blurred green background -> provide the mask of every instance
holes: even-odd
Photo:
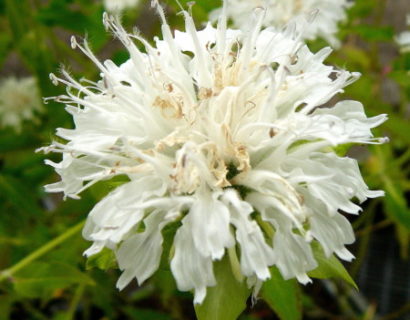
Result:
[[[36,121],[24,120],[19,131],[4,124],[0,131],[0,271],[0,320],[11,319],[195,319],[191,294],[177,291],[169,270],[161,270],[149,281],[140,288],[134,283],[120,293],[114,286],[120,272],[107,261],[92,259],[88,263],[81,253],[90,245],[80,236],[82,223],[92,207],[108,190],[99,184],[84,193],[81,200],[64,199],[58,194],[46,194],[42,185],[60,180],[54,171],[43,163],[45,156],[34,150],[50,143],[57,127],[72,127],[72,122],[63,105],[50,101],[35,113]],[[277,316],[286,319],[410,319],[410,273],[409,252],[410,210],[410,147],[410,52],[401,52],[393,39],[400,32],[406,30],[405,17],[410,11],[410,0],[356,0],[348,13],[348,19],[340,28],[339,37],[342,41],[342,47],[334,51],[326,63],[352,71],[359,71],[363,75],[357,82],[349,86],[339,99],[354,99],[363,103],[369,116],[385,113],[389,114],[389,120],[374,132],[376,136],[389,136],[390,144],[369,147],[355,146],[348,153],[359,160],[365,180],[371,188],[385,190],[387,196],[365,202],[362,215],[350,219],[356,231],[357,241],[351,249],[357,258],[346,267],[359,286],[360,292],[337,280],[315,280],[313,284],[295,289],[297,294],[296,309]],[[56,96],[64,92],[64,86],[54,87],[49,79],[49,72],[57,73],[62,65],[78,78],[98,79],[97,68],[80,52],[70,48],[70,36],[86,37],[96,55],[103,60],[108,58],[117,63],[125,62],[128,57],[123,47],[106,32],[102,24],[103,1],[79,0],[0,0],[0,82],[9,77],[35,77],[40,97]],[[129,31],[136,25],[145,39],[152,39],[160,30],[159,20],[147,1],[142,1],[137,7],[126,11],[122,15],[123,24]],[[259,301],[254,305],[249,300],[249,306],[240,319],[273,319],[277,317],[265,302]],[[222,4],[216,0],[197,0],[192,11],[198,26],[206,20],[209,12]],[[174,28],[183,29],[183,18],[176,14],[180,10],[176,1],[162,1],[168,13],[169,24]],[[313,52],[327,45],[319,40],[308,44]],[[46,155],[55,161],[59,161],[58,155]],[[0,109],[5,106],[0,97]],[[180,1],[186,8],[187,1]]]

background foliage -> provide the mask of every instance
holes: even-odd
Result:
[[[358,258],[347,267],[352,279],[336,259],[327,260],[320,251],[316,249],[316,258],[322,263],[310,276],[320,279],[332,277],[333,280],[315,280],[314,284],[302,287],[294,281],[284,281],[277,270],[272,268],[272,279],[263,286],[258,302],[250,301],[240,319],[272,319],[275,315],[282,319],[373,319],[380,315],[382,319],[405,319],[410,309],[410,266],[408,262],[410,221],[409,197],[410,193],[410,130],[408,121],[410,114],[410,53],[399,53],[393,36],[404,29],[405,13],[396,0],[357,0],[350,10],[348,19],[339,32],[344,45],[330,56],[327,63],[363,74],[359,81],[348,87],[340,98],[359,100],[364,104],[369,116],[387,112],[390,120],[374,132],[376,136],[388,136],[392,142],[382,146],[352,148],[348,153],[360,161],[365,180],[371,188],[386,190],[386,197],[366,202],[362,215],[352,219],[358,240],[352,250]],[[44,192],[43,185],[59,180],[52,169],[43,165],[44,155],[33,152],[36,148],[46,145],[53,139],[55,127],[72,127],[71,119],[62,106],[52,102],[44,105],[47,111],[40,115],[40,123],[25,122],[22,132],[18,134],[8,127],[0,130],[0,271],[0,319],[51,319],[55,320],[82,319],[194,319],[195,315],[191,294],[178,292],[169,270],[161,268],[152,279],[140,288],[134,283],[120,293],[114,286],[119,273],[111,256],[106,252],[87,261],[81,254],[89,244],[79,236],[83,221],[91,208],[112,187],[100,183],[84,193],[81,200],[63,200],[60,195],[51,195]],[[11,75],[36,77],[42,97],[59,95],[65,88],[52,86],[48,76],[50,72],[56,72],[63,64],[78,78],[98,79],[97,70],[87,58],[69,47],[69,35],[74,34],[80,37],[86,35],[95,53],[102,59],[110,58],[118,64],[128,58],[121,46],[104,30],[101,20],[103,9],[101,1],[79,0],[1,0],[0,5],[0,79]],[[385,294],[380,300],[369,294],[366,270],[372,255],[371,246],[377,238],[394,243],[389,256],[396,265],[404,267],[404,279],[395,292],[400,295],[400,305],[388,309],[382,299],[391,299],[387,281],[380,275],[371,279]],[[130,30],[135,24],[148,40],[159,33],[159,19],[143,0],[137,9],[126,11],[123,16],[124,26]],[[226,318],[242,310],[229,310],[230,299],[211,289],[206,303],[216,308],[197,308],[196,312],[201,319],[220,319],[220,307]],[[197,0],[192,10],[198,25],[207,19],[208,12],[221,4],[216,0]],[[170,25],[179,29],[183,28],[183,18],[175,14],[179,11],[176,1],[165,1]],[[226,267],[223,260],[216,267],[216,273],[226,278]],[[316,51],[327,44],[320,41],[310,43],[311,50]],[[396,5],[395,26],[387,17]],[[243,290],[246,296],[246,288],[232,287],[234,291]],[[363,291],[354,289],[356,280]],[[389,261],[379,261],[381,269]],[[390,273],[401,272],[393,268]],[[184,7],[188,1],[180,1]]]

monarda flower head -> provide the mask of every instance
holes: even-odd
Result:
[[[399,45],[400,49],[400,51],[404,53],[406,52],[410,52],[410,31],[404,31],[395,37],[395,40],[398,45]],[[410,26],[410,14],[406,16],[406,22],[407,26]]]
[[[163,230],[173,223],[177,228],[172,240],[170,267],[179,289],[184,291],[193,290],[195,294],[194,303],[200,303],[205,299],[207,287],[217,285],[213,270],[213,262],[221,259],[230,251],[238,256],[240,271],[250,285],[257,286],[270,277],[269,267],[276,266],[285,279],[296,277],[302,284],[310,281],[307,272],[318,267],[312,252],[312,242],[319,242],[327,256],[334,253],[346,261],[354,257],[344,246],[355,241],[351,225],[341,212],[358,214],[361,209],[351,198],[363,202],[366,198],[381,196],[382,191],[370,191],[362,179],[356,160],[339,156],[332,150],[337,146],[353,143],[382,143],[383,139],[374,138],[369,130],[386,120],[385,114],[368,119],[358,101],[342,101],[331,107],[329,101],[360,75],[324,65],[323,61],[331,51],[328,47],[314,54],[299,39],[303,36],[292,26],[282,31],[269,28],[261,30],[265,10],[254,11],[254,28],[246,32],[227,29],[225,11],[221,14],[216,29],[210,23],[201,31],[196,30],[191,16],[184,10],[185,30],[172,33],[161,7],[154,2],[162,20],[162,39],[156,38],[153,46],[137,34],[128,34],[114,18],[104,15],[104,23],[123,43],[130,55],[129,60],[119,66],[108,60],[102,63],[93,55],[86,42],[81,45],[73,38],[72,45],[83,51],[100,69],[102,78],[97,82],[78,82],[63,70],[64,79],[51,75],[53,82],[67,85],[67,94],[57,97],[74,119],[75,129],[57,129],[57,135],[67,143],[54,142],[43,150],[63,153],[63,159],[60,163],[46,162],[54,167],[63,180],[45,187],[50,192],[64,192],[67,197],[78,198],[78,194],[98,181],[107,180],[120,175],[126,177],[127,182],[119,186],[99,202],[90,212],[82,235],[94,244],[84,253],[89,257],[108,247],[114,252],[122,273],[117,285],[121,290],[136,277],[140,285],[158,269],[163,251]],[[142,52],[133,42],[138,41],[146,48]]]
[[[43,111],[43,106],[37,86],[35,78],[31,77],[27,77],[19,79],[12,76],[0,80],[0,128],[10,128],[19,133],[21,132],[23,123],[26,120],[35,122],[39,119],[35,116]]]
[[[281,27],[285,25],[290,21],[300,15],[310,15],[311,19],[310,23],[304,25],[303,38],[309,40],[314,40],[318,38],[322,38],[335,47],[339,46],[339,41],[336,37],[339,23],[346,19],[346,9],[352,4],[347,0],[229,0],[229,6],[226,12],[228,16],[232,21],[235,27],[248,29],[249,25],[249,16],[253,9],[257,7],[262,7],[268,9],[263,20],[263,26],[268,27],[270,26]],[[211,13],[211,19],[215,19],[220,13],[221,9],[217,9]],[[300,24],[295,27],[302,27]]]
[[[104,0],[103,2],[105,10],[109,12],[118,13],[124,11],[124,10],[136,7],[139,4],[140,0]]]

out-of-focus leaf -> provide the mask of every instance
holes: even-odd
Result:
[[[188,10],[191,6],[194,18],[195,16],[195,22],[199,25],[204,22],[209,20],[208,19],[209,12],[222,6],[222,1],[218,0],[196,0],[192,6],[193,1],[187,0],[180,1],[183,9]],[[177,12],[182,11],[177,2],[171,1],[167,4],[170,6]]]
[[[103,310],[105,316],[109,319],[115,319],[114,315],[118,310],[118,305],[117,300],[119,297],[118,290],[115,285],[119,275],[115,272],[111,273],[103,271],[95,268],[89,272],[97,285],[87,288],[87,294],[92,296],[92,303],[100,309]]]
[[[365,51],[362,50],[356,47],[348,45],[344,45],[340,51],[341,54],[345,57],[345,61],[349,63],[349,65],[355,66],[356,68],[359,67],[362,69],[368,69],[370,65],[370,60]]]
[[[71,320],[72,318],[72,316],[70,312],[68,311],[59,311],[54,314],[52,320]]]
[[[405,119],[400,117],[393,114],[389,114],[389,120],[384,123],[383,126],[387,128],[394,134],[405,142],[409,144],[410,142],[409,128],[409,124],[408,120]]]
[[[130,307],[127,307],[123,309],[127,315],[130,319],[141,320],[139,319],[150,320],[172,320],[172,317],[166,314],[153,310],[146,309],[142,309]]]
[[[15,297],[9,294],[3,294],[1,295],[0,296],[0,311],[1,309],[0,316],[0,320],[7,320],[11,319],[9,317],[11,311],[11,307],[14,301],[15,301]]]
[[[366,106],[373,106],[374,102],[374,98],[372,94],[371,94],[374,90],[374,79],[369,76],[365,74],[361,74],[363,75],[353,84],[355,85],[348,86],[345,91],[347,97],[355,99],[359,99],[357,98],[360,97],[360,101]],[[368,93],[367,95],[363,95],[363,91]]]
[[[128,177],[125,175],[119,175],[107,181],[100,181],[95,184],[89,188],[89,191],[92,196],[97,200],[101,199],[121,185],[130,181]]]
[[[345,143],[347,144],[342,144],[334,147],[332,148],[335,153],[340,156],[343,157],[346,155],[349,150],[354,144],[350,143]]]
[[[214,272],[217,283],[216,286],[207,288],[207,294],[205,299],[202,304],[195,305],[195,310],[198,320],[235,320],[242,312],[245,308],[247,299],[250,295],[250,291],[244,281],[240,282],[234,277],[229,259],[225,256],[222,260],[214,263]]]
[[[395,222],[406,228],[410,232],[410,210],[407,205],[404,193],[399,183],[391,181],[389,177],[385,176],[384,180],[385,184],[385,189],[386,193],[384,202],[386,214]]]
[[[26,189],[28,188],[22,184],[22,182],[10,176],[2,175],[0,173],[0,192],[7,196],[8,200],[12,203],[14,207],[22,212],[22,213],[41,216],[43,212],[34,199],[31,191]]]
[[[389,77],[396,81],[399,84],[406,87],[410,87],[410,77],[408,71],[409,70],[396,70],[389,73]],[[410,65],[409,68],[410,70]]]
[[[56,26],[65,28],[65,29],[73,31],[81,35],[88,34],[90,35],[92,41],[93,47],[100,48],[105,43],[108,38],[108,34],[105,30],[102,21],[102,10],[100,6],[92,3],[88,3],[88,8],[84,8],[76,7],[75,8],[69,7],[63,1],[55,0],[50,2],[49,6],[41,9],[35,18],[42,24],[52,27]]]
[[[9,24],[13,34],[14,41],[18,43],[25,33],[29,30],[28,25],[27,18],[29,15],[28,8],[30,7],[26,0],[14,1],[16,0],[5,0],[5,4],[6,12]]]
[[[355,18],[360,17],[365,17],[372,13],[375,7],[375,3],[367,0],[356,0],[353,5],[349,10],[349,15],[355,17]]]
[[[361,36],[364,40],[371,41],[391,41],[394,35],[394,30],[392,26],[385,26],[367,25],[361,24],[363,25],[358,25],[353,27],[349,30],[351,33],[355,33]]]
[[[12,46],[12,40],[9,32],[3,32],[5,33],[0,33],[0,69],[3,64],[3,63],[9,52]],[[1,26],[1,21],[0,23],[0,28]]]
[[[333,254],[329,257],[325,256],[324,252],[319,243],[315,242],[312,245],[313,253],[315,258],[318,263],[318,267],[307,274],[311,277],[322,279],[335,278],[339,278],[345,281],[355,288],[358,289],[356,284],[343,265]]]
[[[105,248],[104,249],[100,251],[100,252],[89,257],[86,263],[86,269],[88,270],[94,268],[98,268],[102,270],[106,270],[110,269],[117,268],[117,265],[115,255],[112,250]]]
[[[39,142],[34,135],[18,135],[14,134],[11,130],[2,130],[0,133],[0,154],[26,148],[31,148]]]
[[[160,269],[154,274],[153,278],[155,285],[159,290],[160,296],[163,302],[166,303],[172,296],[177,290],[175,280],[170,270]]]
[[[63,289],[73,284],[95,285],[94,281],[89,276],[70,265],[57,262],[52,262],[48,263],[42,262],[34,262],[16,274],[13,278],[14,287],[17,293],[25,297],[36,298],[34,297],[47,298],[51,297],[54,291],[58,289]]]
[[[298,284],[295,279],[289,280],[284,280],[280,273],[275,266],[270,269],[271,274],[271,278],[263,283],[261,292],[261,296],[276,313],[281,320],[297,320],[302,318],[302,309],[300,298],[300,292]]]

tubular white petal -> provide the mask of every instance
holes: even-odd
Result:
[[[117,286],[120,290],[123,288],[135,277],[140,285],[158,269],[160,262],[162,251],[162,245],[163,239],[161,233],[162,228],[167,224],[163,220],[165,213],[160,211],[153,211],[144,221],[145,225],[145,229],[143,232],[132,235],[125,240],[116,251],[116,256],[120,270],[125,270],[117,282]]]
[[[227,190],[224,195],[224,199],[231,207],[231,220],[236,229],[236,239],[240,245],[241,253],[240,258],[241,268],[244,275],[249,276],[256,275],[259,279],[264,280],[270,278],[269,266],[273,265],[275,262],[275,257],[272,248],[267,245],[262,232],[258,224],[250,219],[250,215],[253,211],[253,209],[247,202],[240,200],[238,194],[232,190]]]
[[[232,247],[235,243],[230,231],[230,212],[226,205],[218,199],[221,194],[217,193],[210,193],[208,190],[198,191],[197,199],[191,206],[189,215],[184,220],[184,224],[191,229],[194,243],[198,251],[205,257],[211,256],[212,260],[220,260],[223,256],[226,248]]]
[[[195,246],[192,232],[189,227],[185,223],[177,230],[174,241],[175,253],[171,261],[171,269],[176,281],[178,288],[183,291],[195,290],[194,301],[195,304],[201,304],[205,297],[207,287],[216,285],[216,281],[214,277],[212,265],[212,259],[210,256],[204,257]]]

